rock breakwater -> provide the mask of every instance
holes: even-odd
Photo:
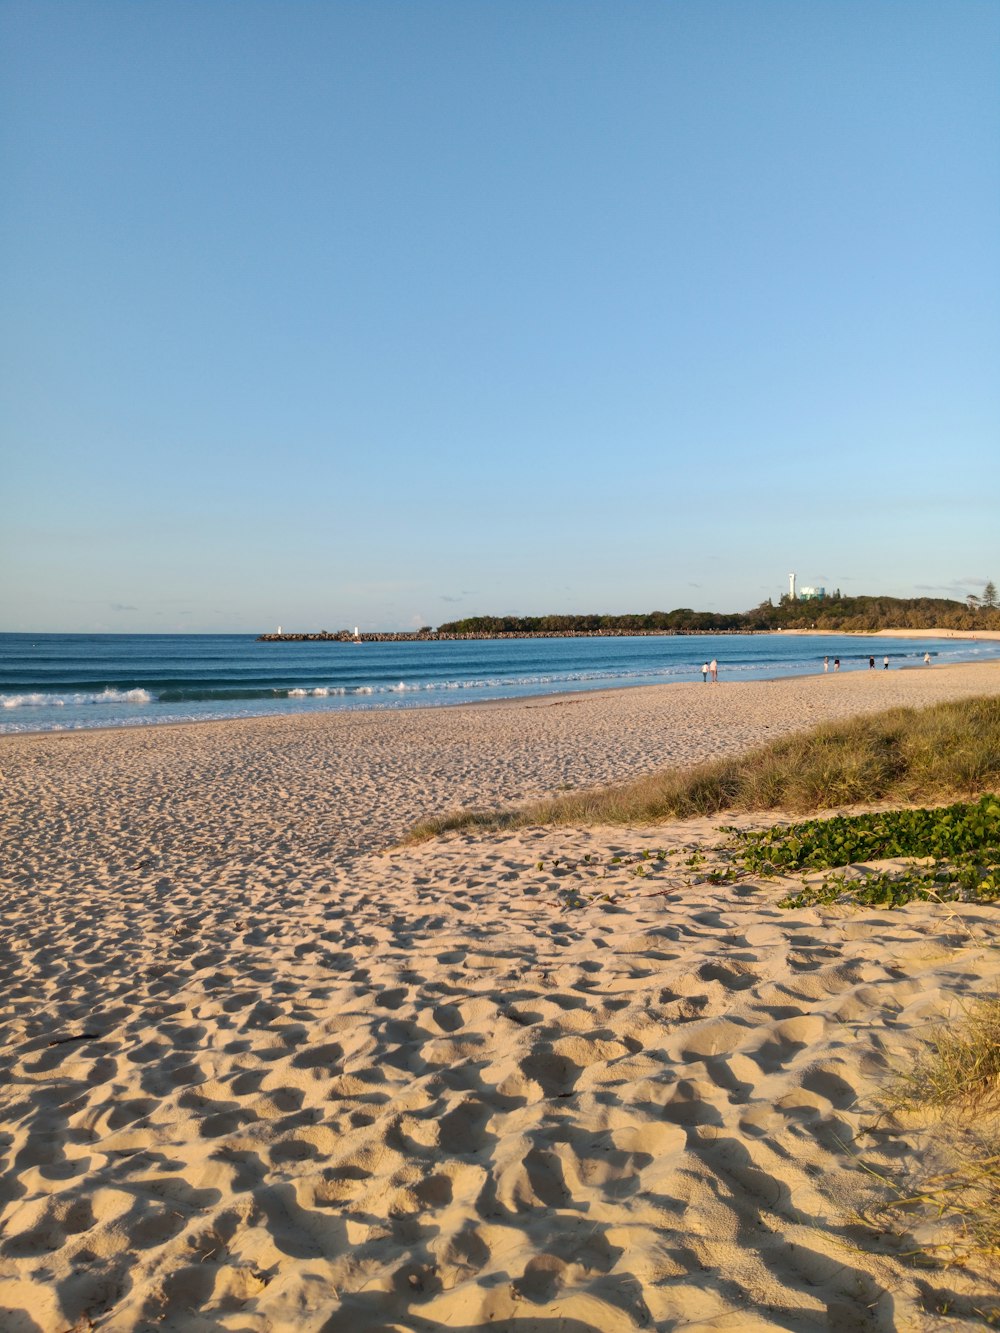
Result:
[[[266,633],[258,636],[257,642],[325,642],[358,643],[496,640],[630,637],[694,637],[708,635],[752,635],[768,631],[748,630],[673,630],[609,629],[577,630],[483,632],[454,633],[450,632],[368,632],[357,635],[345,630],[336,632],[322,631],[306,633]]]

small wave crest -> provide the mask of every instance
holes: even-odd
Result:
[[[0,707],[11,709],[23,707],[56,707],[130,703],[145,704],[152,702],[152,695],[146,690],[139,688],[119,690],[109,688],[99,692],[89,693],[77,693],[65,696],[36,692],[20,694],[0,695]]]
[[[505,676],[501,675],[438,680],[309,685],[277,685],[266,687],[169,688],[156,693],[155,702],[162,704],[191,703],[249,702],[286,699],[295,701],[339,697],[398,695],[444,691],[475,691],[557,685],[592,681],[661,678],[668,678],[678,673],[668,668],[659,670],[558,672]]]
[[[23,707],[54,706],[64,706],[65,700],[56,697],[39,693],[29,693],[25,694],[0,695],[0,706],[7,709]]]

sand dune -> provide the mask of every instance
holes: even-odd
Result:
[[[4,783],[0,1245],[0,1329],[412,1330],[867,1329],[976,1327],[1000,1298],[983,1273],[915,1270],[905,1257],[913,1237],[864,1233],[853,1216],[887,1191],[874,1173],[900,1178],[928,1151],[923,1131],[877,1117],[877,1092],[939,1023],[999,984],[998,915],[989,908],[781,911],[779,884],[706,882],[695,853],[720,841],[712,823],[695,821],[651,830],[531,831],[485,839],[454,835],[410,851],[383,850],[407,820],[455,802],[625,775],[673,756],[694,759],[838,710],[1000,690],[1000,670],[962,668],[762,685],[674,688],[479,709],[15,739],[0,746]]]

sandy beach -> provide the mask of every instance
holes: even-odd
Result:
[[[646,829],[530,830],[488,837],[456,835],[404,850],[395,843],[416,819],[466,804],[493,805],[732,753],[830,718],[1000,692],[1000,663],[769,681],[681,684],[458,708],[328,715],[0,738],[3,951],[0,955],[0,1330],[365,1330],[510,1329],[515,1333],[661,1329],[887,1330],[980,1327],[1000,1293],[978,1269],[916,1268],[906,1256],[921,1235],[866,1232],[857,1219],[935,1154],[933,1131],[879,1115],[878,1092],[913,1059],[932,1029],[1000,985],[1000,915],[985,907],[781,910],[775,881],[711,885],[698,868],[722,837],[711,820]]]
[[[906,639],[926,639],[995,640],[1000,639],[1000,630],[960,630],[939,628],[930,630],[910,629],[885,629],[873,631],[854,631],[819,629],[784,629],[776,632],[786,636],[831,636],[844,635],[869,638]]]

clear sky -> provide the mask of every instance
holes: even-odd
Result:
[[[746,608],[785,590],[789,573],[853,593],[965,595],[1000,577],[1000,6],[993,0],[641,0],[157,0],[7,0],[0,8],[0,295],[2,403],[0,628],[11,630],[214,630],[404,628],[480,613]]]

